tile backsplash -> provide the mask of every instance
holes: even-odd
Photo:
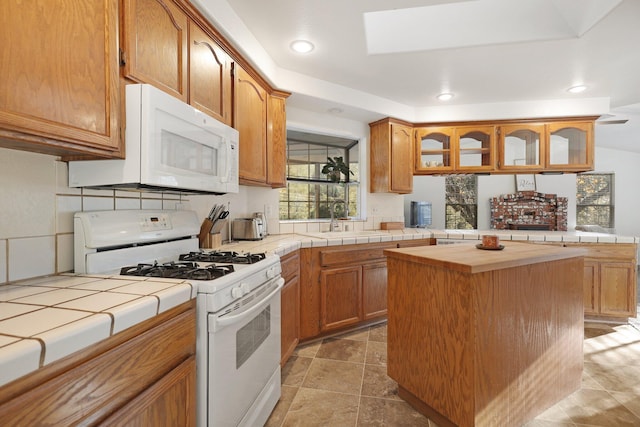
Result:
[[[177,204],[183,204],[189,201],[180,195],[106,190],[68,188],[67,164],[56,157],[0,148],[0,284],[34,277],[73,271],[73,216],[75,212],[118,209],[175,209]]]

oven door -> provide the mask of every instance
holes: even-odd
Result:
[[[285,280],[278,276],[235,303],[232,311],[223,309],[220,313],[209,313],[208,318],[208,426],[262,425],[267,419],[280,396],[281,310],[280,292]]]

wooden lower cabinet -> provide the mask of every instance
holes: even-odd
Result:
[[[0,418],[2,426],[49,425],[168,425],[195,426],[196,418],[195,315],[195,299],[141,323],[98,343],[90,348],[77,352],[6,385],[0,388]]]
[[[387,264],[383,250],[407,245],[414,246],[432,244],[430,239],[401,241],[308,248],[300,249],[301,270],[300,279],[300,342],[322,336],[353,328],[384,319],[387,314]]]
[[[584,311],[586,318],[605,320],[621,321],[637,315],[637,244],[589,243],[557,243],[556,245],[582,248],[587,250],[584,260]]]
[[[173,426],[195,426],[195,411],[184,409],[187,407],[195,409],[196,402],[195,389],[196,380],[195,355],[191,357],[131,401],[127,405],[103,422],[100,426],[158,426],[162,425]]]
[[[366,320],[387,315],[387,266],[386,261],[362,266],[362,288],[363,310],[363,318]]]
[[[281,366],[284,366],[287,361],[292,354],[299,342],[300,306],[300,259],[299,252],[295,251],[286,255],[281,258],[282,272],[282,276],[285,281],[281,294]]]

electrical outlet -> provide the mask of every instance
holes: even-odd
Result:
[[[264,213],[266,218],[271,218],[273,213],[273,210],[272,205],[268,204],[265,204],[264,209]]]

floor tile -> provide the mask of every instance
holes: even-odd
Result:
[[[364,369],[364,375],[361,395],[366,396],[399,400],[397,383],[387,375],[387,370],[386,366],[371,365],[367,364]]]
[[[380,342],[368,341],[365,362],[368,364],[387,365],[387,346],[386,342]]]
[[[308,371],[310,365],[313,359],[306,357],[292,356],[282,369],[281,376],[282,374],[282,384],[290,386],[300,386],[302,383]]]
[[[316,358],[312,361],[307,374],[303,382],[302,387],[326,390],[343,393],[359,395],[362,383],[364,364],[355,363]]]
[[[383,342],[387,342],[387,323],[378,325],[370,327],[369,336],[369,341]]]
[[[597,426],[636,427],[640,425],[640,419],[624,406],[605,390],[599,390],[581,389],[572,394],[561,402],[561,406],[575,424],[579,424]]]
[[[409,405],[405,402],[401,400],[391,400],[362,396],[360,399],[360,408],[358,412],[358,417],[357,426],[376,427],[374,426],[385,427],[418,427],[420,426],[429,427],[429,420],[421,414],[416,411]]]
[[[362,363],[364,362],[365,354],[367,349],[367,345],[366,341],[357,341],[349,339],[326,339],[322,344],[318,350],[315,357],[318,358],[338,360]]]
[[[299,346],[294,350],[293,354],[298,356],[311,357],[315,357],[316,354],[322,343],[321,340],[320,342],[316,342],[309,344],[304,344]]]
[[[358,409],[359,397],[355,395],[347,395],[323,390],[300,388],[297,393],[284,420],[283,427],[353,427],[356,423]]]
[[[350,333],[299,346],[282,370],[283,397],[268,422],[267,427],[290,426],[386,426],[421,426],[438,427],[435,423],[417,412],[397,396],[397,385],[386,373],[386,351],[387,329],[386,324],[369,327]],[[640,330],[628,325],[612,325],[585,322],[584,365],[581,389],[558,403],[528,423],[525,427],[601,427],[640,426]]]

